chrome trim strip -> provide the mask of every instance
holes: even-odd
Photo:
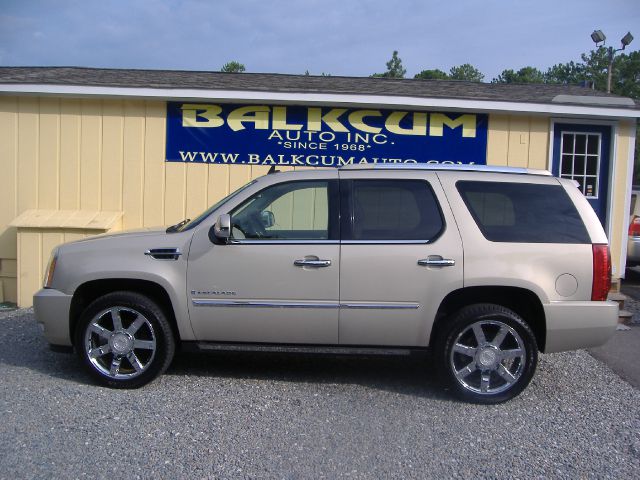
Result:
[[[231,239],[229,244],[238,245],[246,244],[249,245],[272,245],[276,244],[281,245],[292,245],[301,244],[308,245],[320,244],[325,245],[327,244],[332,245],[337,245],[341,243],[337,240],[271,240],[235,239]]]
[[[273,308],[321,308],[332,309],[339,308],[339,304],[335,302],[319,303],[311,302],[263,301],[254,301],[211,299],[192,299],[193,306],[224,307],[250,307]]]
[[[366,303],[368,302],[354,303],[343,303],[329,302],[325,303],[311,302],[279,301],[253,301],[217,299],[192,299],[192,305],[199,307],[203,306],[210,307],[223,307],[276,308],[310,308],[333,309],[339,308],[350,309],[365,309],[398,310],[417,309],[421,306],[416,303],[394,304]]]
[[[393,310],[417,309],[421,306],[417,303],[395,304],[385,304],[367,303],[364,302],[360,303],[341,303],[339,308],[350,309],[370,309]]]
[[[419,245],[423,245],[431,242],[428,240],[344,240],[340,243],[347,245],[368,244],[397,244],[408,245],[412,244]]]

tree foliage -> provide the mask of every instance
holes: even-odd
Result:
[[[543,72],[534,67],[528,66],[515,71],[511,69],[504,70],[498,77],[493,79],[492,83],[545,83],[545,76]]]
[[[441,70],[437,69],[431,70],[424,70],[420,72],[413,77],[416,79],[420,79],[431,80],[433,79],[437,80],[444,79],[448,79],[449,77],[447,73]]]
[[[391,78],[404,78],[406,71],[402,64],[402,61],[398,55],[398,51],[394,50],[391,58],[386,64],[387,70],[383,73],[375,73],[370,77]]]
[[[242,73],[246,71],[245,65],[236,61],[231,61],[226,63],[222,66],[222,67],[220,71],[226,73]]]
[[[484,78],[484,74],[471,64],[466,63],[461,65],[452,67],[448,73],[438,69],[430,69],[424,70],[414,76],[414,79],[433,80],[433,79],[440,80],[450,79],[451,80],[461,80],[475,82],[481,82]]]
[[[449,73],[449,78],[456,80],[462,80],[474,82],[482,82],[484,78],[484,74],[483,74],[476,68],[472,65],[468,63],[452,67]]]

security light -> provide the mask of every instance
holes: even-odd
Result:
[[[603,42],[607,39],[606,38],[605,34],[600,30],[594,30],[594,31],[591,35],[592,40],[597,44],[598,43]]]
[[[628,32],[621,40],[622,46],[623,49],[631,43],[633,39],[634,38],[630,32]]]

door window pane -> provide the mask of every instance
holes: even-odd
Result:
[[[575,138],[575,148],[574,150],[576,154],[585,154],[586,152],[586,138],[587,136],[583,134],[574,134]]]
[[[289,182],[268,187],[255,195],[231,212],[234,239],[267,240],[324,240],[329,239],[329,186],[327,181],[313,182],[306,181],[302,182]]]
[[[351,206],[352,216],[352,223],[345,233],[345,239],[373,241],[382,240],[414,240],[427,241],[435,239],[440,233],[444,226],[440,209],[434,194],[427,182],[418,180],[357,180],[352,182]]]

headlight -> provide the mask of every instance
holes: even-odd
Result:
[[[52,252],[46,269],[43,284],[43,288],[51,288],[58,257],[58,248],[55,248]]]

